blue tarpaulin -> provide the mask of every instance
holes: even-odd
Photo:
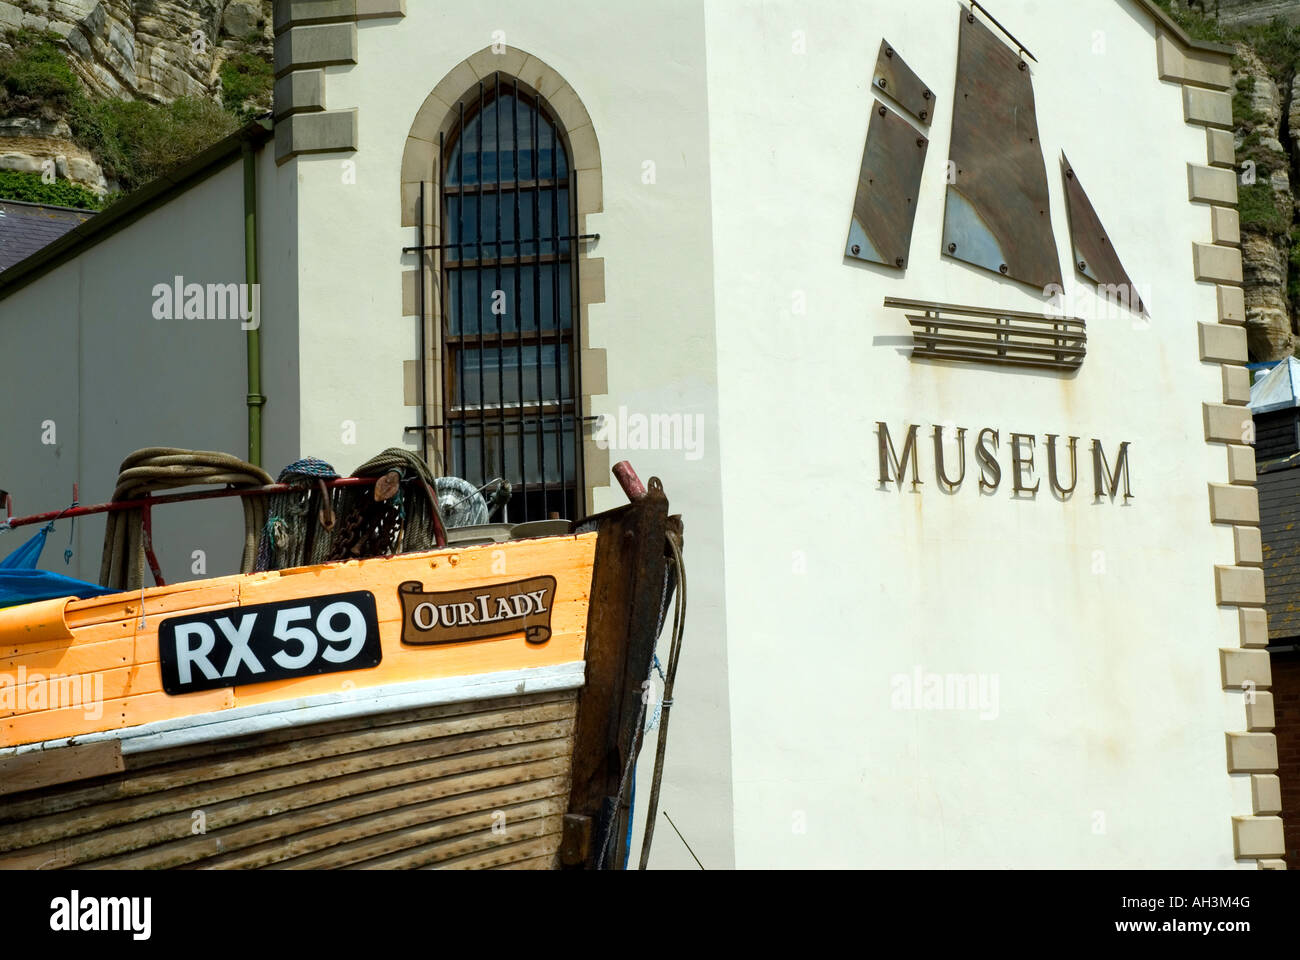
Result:
[[[56,573],[35,569],[52,525],[43,528],[11,554],[0,561],[0,608],[42,600],[71,596],[85,599],[114,592],[97,585],[81,581]]]

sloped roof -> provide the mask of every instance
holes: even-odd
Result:
[[[1300,407],[1300,360],[1290,357],[1276,364],[1267,374],[1252,385],[1249,406],[1253,415],[1296,407]]]
[[[61,237],[95,215],[91,211],[10,200],[0,200],[0,271],[5,270]]]

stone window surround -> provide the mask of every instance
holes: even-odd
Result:
[[[577,233],[588,233],[587,216],[604,210],[600,149],[592,120],[577,93],[556,70],[535,56],[515,47],[492,45],[456,64],[436,85],[417,112],[406,140],[401,167],[401,227],[418,229],[419,195],[423,183],[425,202],[425,234],[419,245],[436,244],[440,229],[440,163],[437,157],[439,135],[448,136],[458,118],[457,104],[497,72],[519,82],[520,90],[537,97],[559,122],[560,134],[568,153],[577,202]],[[608,393],[605,349],[590,346],[589,307],[604,302],[604,259],[590,256],[591,243],[576,244],[578,275],[579,362],[582,386],[580,416],[591,417],[593,398]],[[436,254],[430,250],[421,259],[425,275],[425,374],[430,384],[430,402],[425,412],[425,423],[436,424],[442,420],[440,287]],[[583,425],[583,465],[585,512],[595,513],[595,487],[609,487],[610,452],[594,443],[590,423]],[[403,317],[416,318],[419,314],[417,268],[402,273]],[[404,362],[404,393],[407,406],[420,407],[420,380],[415,361]],[[414,265],[414,253],[403,259]]]

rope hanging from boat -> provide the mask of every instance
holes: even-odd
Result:
[[[271,477],[262,469],[226,453],[155,447],[137,450],[122,461],[112,499],[118,501],[139,499],[158,491],[198,485],[223,484],[233,487],[259,487],[271,484]],[[143,586],[146,550],[151,549],[144,532],[142,510],[133,510],[108,513],[99,581],[105,588],[130,591]],[[264,496],[240,497],[243,506],[245,525],[241,572],[253,572],[259,536],[265,522],[266,506]]]
[[[337,479],[338,475],[332,465],[315,457],[307,457],[289,464],[280,473],[277,482],[294,487],[291,492],[273,494],[268,497],[266,521],[259,540],[256,567],[257,571],[278,570],[324,563],[329,555],[336,512],[334,492],[325,486],[325,481]]]
[[[381,477],[374,490],[345,489],[337,491],[337,515],[342,518],[333,538],[328,559],[334,561],[389,554],[416,552],[435,548],[440,535],[446,538],[433,488],[435,477],[426,463],[418,454],[403,448],[389,448],[364,463],[353,472],[353,477]],[[395,474],[395,483],[385,484],[383,478]]]
[[[675,533],[669,532],[666,539],[671,553],[677,581],[676,597],[674,603],[673,630],[669,651],[667,672],[663,680],[664,686],[658,709],[658,735],[654,771],[639,865],[638,869],[646,870],[653,837],[659,799],[663,768],[665,762],[669,715],[673,702],[673,688],[681,652],[684,631],[686,608],[686,574],[680,543]],[[659,665],[656,656],[653,669],[657,669]]]
[[[668,585],[676,581],[673,615],[673,630],[669,648],[668,661],[662,697],[656,709],[658,717],[658,733],[655,762],[645,830],[642,843],[639,869],[646,869],[653,837],[666,751],[669,714],[673,701],[672,693],[683,641],[686,609],[686,572],[677,535],[670,531],[665,539],[671,558]],[[622,775],[612,814],[606,827],[596,864],[596,869],[604,869],[618,813],[630,783],[634,781],[634,768],[645,734],[651,727],[645,724],[646,698],[642,697],[634,727],[634,738]],[[647,688],[660,666],[656,655],[652,655],[652,664],[646,680]]]

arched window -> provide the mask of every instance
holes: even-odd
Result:
[[[565,134],[545,101],[512,78],[495,73],[462,98],[449,133],[440,138],[441,187],[442,369],[445,462],[449,472],[480,486],[502,476],[514,486],[505,517],[510,521],[581,517],[584,508],[577,344],[576,206]]]

